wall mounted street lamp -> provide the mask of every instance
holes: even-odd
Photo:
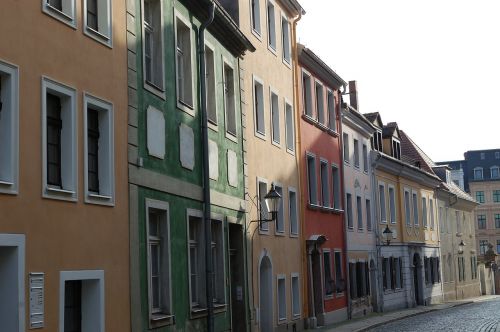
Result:
[[[466,245],[462,239],[458,246],[459,248],[458,252],[459,254],[463,254],[465,246]]]
[[[387,247],[388,245],[389,247],[390,243],[393,232],[388,226],[387,224],[386,227],[383,232],[383,236],[385,239]]]
[[[259,227],[261,227],[263,223],[271,222],[276,220],[277,219],[277,215],[281,200],[281,196],[275,189],[274,183],[273,185],[272,183],[270,191],[265,195],[264,200],[267,210],[271,215],[271,219],[261,219],[250,221],[253,222],[257,222],[259,223]]]

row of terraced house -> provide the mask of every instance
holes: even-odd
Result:
[[[384,123],[379,113],[360,113],[356,81],[345,81],[310,49],[297,42],[297,27],[305,11],[296,0],[48,0],[24,2],[5,0],[0,6],[1,47],[0,62],[0,319],[2,331],[15,332],[30,330],[70,332],[139,331],[297,331],[332,324],[368,314],[474,296],[481,294],[474,211],[477,202],[453,181],[448,164],[435,164],[395,122]]]

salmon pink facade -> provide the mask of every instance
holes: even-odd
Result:
[[[305,243],[304,278],[305,300],[309,327],[334,323],[347,318],[347,305],[345,253],[345,239],[343,209],[343,196],[341,146],[341,95],[339,88],[347,84],[310,50],[299,44],[298,51],[299,66],[297,71],[298,87],[298,108],[300,116],[298,133],[301,163],[301,175],[303,231]]]

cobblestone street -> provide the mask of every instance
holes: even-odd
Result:
[[[401,320],[378,327],[368,331],[378,332],[397,331],[399,332],[408,331],[475,331],[479,332],[488,331],[500,331],[500,299],[495,299],[482,302],[474,303],[449,309],[432,312],[416,316]]]

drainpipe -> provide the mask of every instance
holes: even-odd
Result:
[[[377,196],[377,190],[378,188],[375,175],[375,170],[381,157],[380,153],[377,153],[376,157],[371,163],[371,177],[372,195],[372,199],[374,202],[375,209],[374,218],[371,219],[374,221],[372,228],[373,227],[375,231],[376,261],[377,277],[376,283],[377,297],[377,312],[384,312],[383,294],[382,273],[381,269],[380,262],[382,255],[382,248],[379,242],[380,238],[380,232],[379,227],[378,216],[380,212],[379,207]],[[373,149],[372,152],[373,155]]]
[[[206,80],[205,45],[204,41],[206,28],[213,22],[215,9],[215,4],[211,1],[207,20],[200,26],[198,34],[198,46],[200,69],[199,78],[200,78],[202,126],[203,167],[203,185],[204,207],[204,217],[205,243],[205,260],[206,274],[205,272],[206,286],[207,318],[207,331],[210,332],[214,331],[214,312],[212,288],[212,277],[213,273],[212,260],[212,250],[211,246],[212,242],[211,225],[211,204],[210,189],[209,166],[208,132],[207,111]]]

